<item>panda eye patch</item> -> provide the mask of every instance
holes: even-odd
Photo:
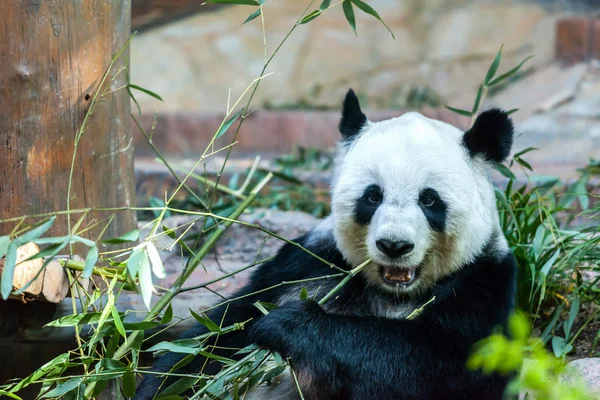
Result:
[[[383,200],[383,191],[378,185],[371,185],[366,188],[361,196],[355,200],[354,213],[354,217],[356,222],[362,225],[367,225]]]
[[[366,198],[368,202],[372,205],[378,205],[381,203],[383,195],[381,190],[378,186],[374,185],[370,185],[367,189],[365,193]]]
[[[418,202],[428,222],[432,229],[439,232],[443,232],[446,225],[447,209],[447,205],[438,194],[438,192],[431,188],[426,188],[420,193]]]
[[[428,207],[432,207],[436,202],[439,198],[439,196],[435,190],[428,188],[421,192],[420,196],[419,197],[419,201],[423,206]]]

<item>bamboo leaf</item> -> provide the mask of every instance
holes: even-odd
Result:
[[[223,136],[235,121],[238,118],[242,115],[243,111],[243,109],[242,109],[233,116],[222,125],[219,129],[215,136],[215,139],[220,137]]]
[[[173,311],[171,303],[170,303],[167,309],[163,315],[162,320],[161,318],[160,324],[167,324],[172,321],[173,315]]]
[[[142,248],[135,248],[131,253],[129,258],[126,263],[128,271],[131,277],[135,278],[140,270],[142,264],[146,256]]]
[[[516,73],[525,63],[526,62],[534,56],[532,55],[523,60],[521,63],[514,68],[498,77],[490,82],[489,82],[488,86],[492,86],[510,77]]]
[[[0,236],[0,258],[4,257],[4,256],[6,253],[9,245],[11,241],[10,238],[10,236]]]
[[[164,350],[171,352],[177,353],[188,354],[196,354],[198,350],[198,345],[191,347],[180,344],[176,344],[169,342],[161,342],[149,348],[147,351],[154,352]]]
[[[503,45],[502,45],[494,60],[490,66],[485,77],[484,82],[485,85],[490,86],[490,82],[493,78],[498,68],[500,62]]]
[[[519,157],[523,155],[532,151],[539,150],[538,148],[533,147],[529,147],[525,149],[518,152],[514,154],[514,157]]]
[[[449,109],[451,111],[463,116],[470,117],[472,117],[472,112],[460,109],[454,108],[449,106],[445,106],[445,108]]]
[[[98,259],[99,253],[98,255],[98,250],[97,246],[93,246],[89,248],[89,249],[86,257],[84,269],[82,273],[83,278],[88,278],[92,275],[93,269]]]
[[[356,29],[355,16],[351,1],[349,0],[344,0],[342,4],[343,11],[346,19],[352,28],[356,36],[357,32]]]
[[[7,300],[12,290],[13,284],[13,276],[17,258],[17,254],[18,244],[14,241],[9,244],[6,252],[6,256],[2,272],[0,285],[0,289],[1,295],[3,300]]]
[[[512,109],[506,112],[507,116],[509,116],[518,111],[520,110],[517,108],[513,108],[515,109]]]
[[[375,9],[374,9],[369,5],[365,3],[361,0],[351,0],[353,4],[357,6],[359,9],[368,14],[372,16],[381,22],[386,28],[390,33],[395,40],[395,36],[391,30],[383,20]]]
[[[155,246],[152,242],[148,242],[146,249],[149,258],[152,266],[152,270],[155,276],[160,279],[164,279],[166,276],[166,272],[160,256],[158,251]]]
[[[40,237],[49,230],[52,226],[57,216],[53,216],[43,224],[27,232],[21,236],[17,239],[20,244],[24,244],[29,242]]]
[[[113,303],[111,306],[111,312],[114,321],[115,327],[119,333],[122,337],[126,338],[126,332],[122,321],[117,310],[117,309]]]
[[[151,265],[147,256],[145,252],[142,252],[141,260],[139,266],[139,270],[138,274],[140,291],[145,305],[150,311],[151,303],[152,293],[154,289],[152,281]]]
[[[247,23],[255,19],[262,14],[262,9],[259,7],[256,11],[249,15],[246,20],[242,23],[242,25]]]
[[[190,308],[190,312],[192,315],[198,322],[206,327],[212,332],[220,333],[221,332],[221,328],[216,324],[208,317],[204,315],[205,316],[202,316],[196,313],[192,310]]]
[[[308,295],[307,291],[305,287],[303,287],[300,292],[300,300],[306,300],[308,299]]]
[[[161,101],[162,102],[164,102],[164,100],[157,94],[145,88],[141,87],[137,85],[132,84],[128,84],[127,86],[128,88],[140,91],[148,95]]]
[[[127,398],[131,398],[135,396],[136,390],[136,381],[135,376],[133,372],[128,372],[122,375],[122,389],[123,393]]]
[[[503,164],[499,163],[495,165],[495,169],[499,172],[504,176],[509,179],[516,180],[516,177],[512,171],[507,167]]]
[[[0,390],[0,396],[4,396],[17,400],[23,400],[22,398],[12,393],[7,392],[2,390]]]
[[[79,387],[82,382],[82,377],[72,378],[61,384],[60,384],[54,389],[41,396],[41,398],[58,398],[71,391]]]
[[[324,10],[330,7],[331,0],[323,0],[319,7],[319,9],[323,11]]]
[[[139,230],[136,229],[118,237],[109,239],[103,241],[103,243],[108,244],[120,244],[130,242],[134,242],[138,240],[139,238]]]
[[[322,14],[320,10],[314,10],[314,11],[305,16],[300,20],[298,24],[305,24],[313,20]]]

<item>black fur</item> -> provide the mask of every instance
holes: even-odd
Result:
[[[439,232],[443,232],[445,230],[447,213],[448,206],[434,189],[428,188],[421,192],[419,200],[419,204],[432,230]],[[433,204],[428,206],[429,200],[433,200]]]
[[[344,141],[349,142],[356,136],[367,122],[367,118],[361,109],[358,98],[353,90],[349,89],[343,102],[342,111],[342,117],[339,124],[339,129]]]
[[[486,160],[499,163],[504,161],[508,156],[512,147],[514,130],[512,121],[506,112],[499,109],[493,109],[482,112],[477,118],[473,126],[464,134],[463,141],[471,156],[482,155]]]
[[[418,399],[422,400],[501,399],[507,379],[496,375],[487,376],[465,370],[465,363],[474,343],[490,335],[495,327],[506,325],[507,318],[514,305],[516,266],[512,255],[508,253],[498,260],[487,250],[481,257],[454,275],[437,283],[434,288],[416,300],[418,306],[437,296],[415,320],[401,320],[370,316],[367,298],[386,295],[366,284],[360,275],[349,281],[327,305],[337,311],[329,314],[313,301],[292,301],[264,316],[251,304],[257,300],[275,302],[290,289],[284,286],[232,303],[224,320],[224,326],[254,317],[250,329],[219,337],[219,346],[240,348],[253,343],[292,358],[297,375],[310,378],[311,386],[302,389],[306,399]],[[281,282],[331,274],[331,269],[302,250],[286,243],[275,259],[259,267],[253,274],[248,285],[237,296],[255,291]],[[342,268],[349,269],[332,240],[323,240],[310,246],[306,236],[296,240],[315,253]],[[135,398],[141,400],[153,398],[161,380],[147,374]],[[154,370],[167,371],[183,357],[168,353],[156,362]],[[177,373],[197,373],[205,361],[202,357],[197,357]],[[220,321],[224,309],[219,309],[210,315],[213,320]],[[203,334],[205,329],[199,326],[188,337]],[[382,298],[392,305],[399,300],[391,296]],[[209,365],[203,372],[215,373],[214,365]],[[215,352],[228,356],[232,355],[222,351]]]
[[[369,185],[364,191],[362,196],[356,200],[354,208],[354,218],[357,223],[363,225],[369,224],[372,218],[383,198],[383,194],[381,188],[376,185]]]

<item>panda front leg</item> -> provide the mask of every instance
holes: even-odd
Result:
[[[443,325],[435,318],[418,318],[412,321],[330,314],[313,301],[294,301],[272,311],[253,325],[249,339],[263,348],[278,352],[285,358],[291,359],[305,399],[424,399],[438,400],[445,399],[502,399],[502,384],[465,370],[465,365],[472,342],[461,335],[456,327]]]

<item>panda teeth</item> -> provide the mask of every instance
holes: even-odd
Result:
[[[414,271],[410,269],[405,268],[391,267],[383,267],[383,277],[386,282],[396,285],[406,285],[412,283],[415,277]]]

